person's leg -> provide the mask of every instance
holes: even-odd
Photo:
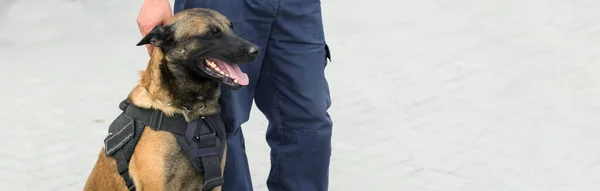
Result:
[[[223,191],[248,191],[252,190],[252,185],[245,148],[244,139],[240,125],[248,120],[253,98],[254,91],[259,74],[261,65],[265,54],[261,51],[259,58],[252,63],[239,65],[242,71],[248,74],[250,84],[242,89],[235,91],[223,86],[220,101],[222,112],[222,119],[228,128],[227,135],[227,141],[228,145],[225,170],[223,175],[224,179]],[[257,45],[265,51],[273,18],[265,17],[257,13],[263,12],[259,8],[265,7],[264,6],[242,0],[176,0],[174,7],[174,12],[176,13],[184,9],[193,8],[209,8],[217,11],[224,15],[232,22],[235,33],[241,37]]]
[[[329,169],[331,150],[332,122],[327,111],[331,104],[328,85],[324,73],[326,62],[326,47],[321,16],[320,0],[281,0],[277,16],[272,28],[271,33],[255,95],[256,104],[269,120],[269,125],[266,137],[268,143],[271,148],[271,170],[267,182],[268,190],[275,191],[291,190],[298,191],[321,191],[328,190]]]

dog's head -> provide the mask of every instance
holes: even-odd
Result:
[[[164,25],[157,26],[150,32],[137,44],[138,46],[148,44],[160,48],[163,52],[166,61],[170,64],[169,68],[183,72],[197,80],[203,81],[208,80],[214,80],[226,85],[233,89],[239,89],[249,84],[248,76],[240,70],[238,64],[248,63],[254,61],[258,56],[260,51],[259,47],[234,34],[232,23],[223,15],[216,11],[209,9],[195,8],[193,9],[187,9],[175,15]]]

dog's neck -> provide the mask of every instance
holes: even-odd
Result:
[[[186,74],[181,72],[171,72],[164,54],[159,48],[155,48],[146,70],[141,72],[141,81],[132,91],[129,96],[133,103],[139,107],[156,109],[160,110],[168,116],[176,114],[182,114],[188,122],[189,121],[205,116],[217,114],[220,109],[218,102],[218,98],[220,95],[220,91],[218,82],[206,81],[201,82],[193,81],[189,81],[190,77]]]

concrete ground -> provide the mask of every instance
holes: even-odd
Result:
[[[334,103],[330,111],[335,123],[330,190],[473,191],[600,191],[600,55],[600,2],[592,0],[568,1],[551,0],[455,1],[431,0],[412,1],[404,0],[338,1],[322,1],[327,39],[332,51],[333,62],[326,68]],[[99,151],[109,123],[118,113],[118,104],[138,80],[138,72],[146,66],[147,56],[144,48],[135,46],[140,37],[135,21],[141,1],[95,0],[0,0],[0,124],[0,190],[81,190]],[[253,110],[251,121],[244,125],[255,190],[266,190],[265,182],[269,169],[268,147],[264,140],[266,120],[257,110]]]

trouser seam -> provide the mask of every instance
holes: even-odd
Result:
[[[274,116],[277,125],[279,136],[279,140],[277,143],[277,156],[276,167],[275,171],[278,182],[282,183],[280,172],[279,173],[281,166],[280,168],[281,162],[280,163],[281,150],[281,146],[285,138],[284,133],[282,115],[280,101],[281,103],[281,91],[277,85],[277,80],[275,76],[274,77],[273,72],[270,72],[271,81],[272,85],[276,91],[277,92],[275,95],[276,99],[275,108],[276,111],[273,113],[277,113],[277,116]],[[271,28],[268,41],[267,43],[267,47],[271,47],[269,45],[271,42],[271,36],[273,28],[277,19],[275,18],[271,24]],[[269,60],[271,61],[266,65],[268,66],[270,70],[274,70],[273,63],[274,65],[273,60]],[[268,53],[267,51],[266,54]]]
[[[272,119],[269,119],[269,123],[275,122],[274,123],[277,129],[279,135],[279,139],[276,144],[277,150],[275,160],[273,167],[273,174],[278,182],[281,182],[281,177],[279,172],[280,168],[280,160],[281,150],[280,148],[284,139],[283,126],[281,118],[280,103],[279,101],[281,92],[277,87],[275,83],[275,78],[271,71],[264,73],[262,69],[273,70],[272,61],[266,61],[271,60],[268,56],[270,47],[271,38],[273,27],[275,23],[275,19],[274,17],[269,28],[269,34],[267,40],[265,44],[265,54],[262,62],[260,71],[258,75],[257,83],[255,87],[256,88],[253,94],[253,99],[256,100],[254,95],[259,89],[262,78],[267,77],[271,78],[270,82],[275,89],[277,93],[275,95],[276,99],[274,111],[271,113],[273,114]]]

